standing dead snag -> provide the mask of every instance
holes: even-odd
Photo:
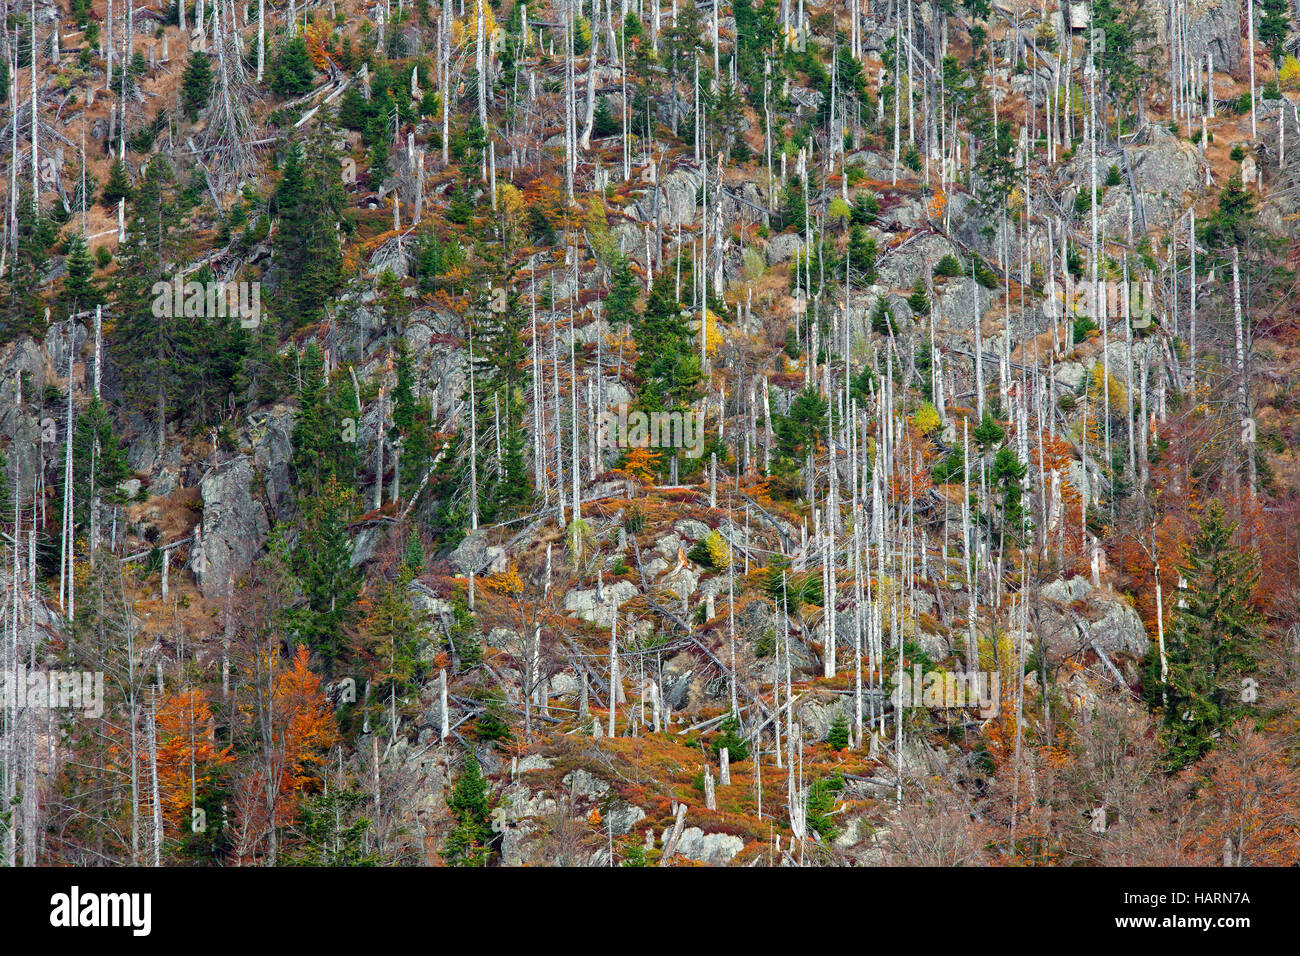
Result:
[[[221,0],[214,11],[212,48],[216,58],[216,69],[201,152],[210,190],[217,195],[225,195],[256,175],[258,167],[253,141],[255,128],[248,109],[248,104],[255,94],[248,81],[242,58],[236,47],[236,30],[231,0]]]
[[[667,866],[675,854],[684,826],[687,809],[686,804],[677,804],[675,811],[675,818],[673,827],[665,841],[663,852],[657,866]]]

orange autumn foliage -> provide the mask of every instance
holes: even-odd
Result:
[[[1192,849],[1201,862],[1216,864],[1231,854],[1233,866],[1293,866],[1300,863],[1300,779],[1279,739],[1258,733],[1244,720],[1227,735],[1226,745],[1216,748],[1196,770],[1205,775],[1197,798],[1203,809],[1203,822]]]
[[[934,193],[927,205],[927,214],[930,220],[935,221],[939,220],[942,216],[947,204],[947,199],[946,195],[941,188],[936,188]]]
[[[1261,579],[1272,586],[1258,589],[1253,601],[1264,610],[1274,594],[1284,591],[1285,582],[1295,579],[1295,549],[1300,537],[1283,513],[1296,514],[1296,506],[1275,503],[1262,494],[1251,497],[1230,442],[1224,438],[1223,420],[1203,408],[1160,424],[1160,434],[1167,444],[1151,466],[1149,490],[1150,515],[1116,542],[1117,564],[1128,576],[1128,589],[1149,632],[1155,634],[1157,626],[1153,548],[1159,559],[1166,628],[1169,624],[1171,594],[1175,593],[1186,544],[1193,539],[1208,501],[1219,500],[1232,520],[1240,525],[1236,538],[1239,544],[1255,552],[1260,561]]]
[[[1015,713],[1006,707],[1002,707],[998,714],[984,729],[984,738],[988,751],[996,766],[1001,766],[1011,760],[1015,752],[1016,731],[1017,723]]]
[[[1031,463],[1046,476],[1055,471],[1059,474],[1062,511],[1063,533],[1060,538],[1064,546],[1062,555],[1063,571],[1077,573],[1085,573],[1090,565],[1091,555],[1079,533],[1081,525],[1083,501],[1081,493],[1069,482],[1070,462],[1074,459],[1071,445],[1061,437],[1044,433],[1041,437],[1041,448],[1037,435],[1028,442]]]
[[[505,571],[487,575],[484,579],[483,585],[486,589],[494,593],[515,597],[523,593],[524,587],[523,581],[516,566],[512,563]]]
[[[628,449],[623,467],[613,470],[614,474],[649,485],[653,485],[661,453],[652,451],[647,448],[634,447]]]
[[[277,663],[271,684],[269,698],[263,703],[266,708],[263,751],[259,760],[239,779],[234,799],[237,833],[264,834],[272,827],[283,827],[292,822],[301,796],[320,775],[328,750],[340,740],[334,719],[322,690],[320,678],[308,668],[309,655],[305,645],[300,645],[289,667]],[[241,851],[241,857],[257,855],[255,838]],[[257,724],[259,716],[248,713],[251,722]]]
[[[299,645],[291,667],[276,676],[273,694],[273,709],[281,723],[279,731],[285,757],[281,792],[298,791],[315,775],[316,768],[322,763],[324,753],[338,742],[338,731],[322,689],[320,678],[308,668],[309,655],[305,645]]]
[[[933,486],[931,470],[936,454],[935,446],[909,419],[899,442],[898,452],[890,464],[892,474],[888,491],[891,503],[914,502],[925,496]]]
[[[325,71],[330,55],[327,38],[323,36],[321,31],[314,24],[307,27],[305,33],[305,43],[309,55],[317,70]]]
[[[755,473],[745,476],[746,481],[741,483],[741,491],[761,506],[768,508],[776,506],[771,496],[770,479],[759,478]],[[747,483],[752,479],[757,479],[751,483]]]
[[[233,758],[229,748],[217,749],[211,734],[212,712],[205,692],[199,689],[190,689],[166,697],[156,712],[158,787],[164,817],[168,828],[182,827],[185,811],[193,805],[192,793],[197,795],[221,767],[231,762]]]

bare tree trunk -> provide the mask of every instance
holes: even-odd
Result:
[[[1248,37],[1246,52],[1249,64],[1251,139],[1252,145],[1258,142],[1256,106],[1255,57],[1255,35],[1253,17],[1253,0],[1247,0],[1247,15]],[[1279,122],[1283,122],[1283,114],[1279,112]]]
[[[1197,317],[1196,308],[1197,286],[1195,211],[1193,207],[1189,212],[1190,293],[1189,316],[1190,329],[1189,334],[1189,387],[1194,405],[1196,400],[1195,396],[1197,387]],[[1284,117],[1280,116],[1280,126]]]
[[[39,125],[38,100],[38,51],[36,39],[36,0],[32,0],[31,13],[32,20],[31,27],[31,114],[32,118],[31,141],[32,158],[31,165],[33,204],[34,210],[39,211],[40,193],[38,149],[39,143],[38,131]]]
[[[114,48],[113,39],[113,0],[108,0],[105,27],[106,33],[104,46],[106,67],[104,92],[111,92],[111,88],[113,73],[113,52]]]
[[[451,0],[442,0],[442,15],[440,32],[440,49],[442,97],[442,160],[445,167],[449,162],[449,128],[450,102],[452,94],[450,57],[451,45],[450,33],[451,17]]]
[[[1243,323],[1239,268],[1239,249],[1234,245],[1232,267],[1236,362],[1238,379],[1238,396],[1241,419],[1241,435],[1246,454],[1250,496],[1253,500],[1256,494],[1257,480],[1255,456],[1255,424],[1251,417]]]
[[[488,54],[486,48],[484,0],[476,0],[476,62],[478,97],[478,114],[479,124],[485,136],[488,135],[487,112],[487,88]],[[486,179],[486,171],[484,167],[482,179]],[[486,163],[486,156],[482,161]]]
[[[450,733],[449,722],[447,680],[446,669],[442,668],[439,673],[440,715],[440,740],[445,743]]]
[[[263,81],[265,58],[265,0],[258,0],[258,26],[257,49],[257,66],[256,79],[259,83]],[[184,33],[183,11],[184,0],[179,0],[179,5],[182,9],[181,16],[181,29]]]
[[[616,736],[616,722],[618,693],[617,689],[621,680],[619,672],[617,645],[617,620],[618,614],[617,605],[613,605],[612,609],[609,654],[609,666],[608,717],[608,736],[612,738]]]
[[[678,804],[676,809],[674,825],[665,843],[663,851],[657,866],[663,867],[667,866],[675,854],[684,826],[687,809],[686,804]]]
[[[591,45],[587,73],[587,81],[584,125],[579,141],[579,145],[584,151],[590,149],[590,141],[594,124],[596,70],[599,48],[599,30],[594,18],[591,28]]]
[[[565,34],[564,38],[565,50],[565,81],[564,90],[565,112],[565,178],[566,196],[571,204],[574,199],[574,177],[576,161],[576,135],[574,58],[573,13],[571,5],[566,3],[565,14]]]
[[[151,781],[151,796],[153,843],[153,867],[161,866],[161,851],[163,835],[157,760],[157,727],[156,692],[150,708],[149,719],[149,732],[148,739]]]
[[[471,530],[477,530],[479,519],[478,475],[477,460],[477,433],[475,380],[473,366],[473,333],[471,328],[469,332],[470,408],[471,420],[470,473],[471,483],[470,487],[471,503]]]

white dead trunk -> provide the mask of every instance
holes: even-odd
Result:
[[[258,0],[258,26],[257,49],[257,64],[256,79],[259,83],[263,81],[265,60],[265,0]],[[184,0],[180,0],[181,14],[181,30],[184,31],[183,13]]]

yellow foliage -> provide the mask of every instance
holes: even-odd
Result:
[[[606,333],[604,340],[604,348],[611,354],[617,353],[621,350],[634,355],[635,345],[630,335],[626,334],[624,326],[620,325],[612,331]]]
[[[706,320],[705,335],[705,348],[707,356],[713,357],[723,342],[723,337],[719,329],[719,318],[710,310],[706,308],[705,313]]]
[[[491,592],[510,596],[517,596],[522,593],[524,588],[522,579],[513,563],[504,571],[484,577],[483,586]]]
[[[589,198],[583,220],[583,225],[593,250],[602,261],[612,262],[618,249],[609,228],[604,204],[599,196],[594,195]]]
[[[928,436],[940,427],[941,421],[938,411],[930,402],[926,401],[920,405],[911,417],[912,424],[923,434]]]
[[[491,44],[498,31],[497,23],[491,5],[484,0],[480,0],[476,6],[466,10],[464,20],[453,20],[452,25],[453,47],[466,42],[475,44],[477,36],[477,8],[481,6],[484,19],[484,32],[485,44]]]
[[[510,183],[503,183],[498,189],[498,193],[503,227],[506,233],[512,236],[516,235],[523,222],[527,210],[528,202],[523,193]]]
[[[506,213],[512,217],[517,215],[523,211],[525,204],[524,196],[518,188],[509,183],[503,183],[498,188],[498,196],[500,204]]]
[[[712,565],[720,570],[730,567],[732,560],[732,552],[729,544],[718,531],[714,530],[705,538],[704,543]]]
[[[978,638],[978,653],[980,669],[985,672],[999,671],[1002,686],[1014,686],[1015,666],[1015,652],[1012,636],[1008,633],[1003,633],[997,636],[996,644],[987,638]]]
[[[1300,90],[1300,62],[1295,55],[1286,55],[1278,73],[1279,84],[1283,90],[1292,91]]]
[[[1088,400],[1090,407],[1095,406],[1101,407],[1108,397],[1111,413],[1126,411],[1127,405],[1127,394],[1123,385],[1112,375],[1107,376],[1102,364],[1096,364],[1091,371]],[[1106,383],[1106,390],[1103,394],[1103,379]]]
[[[850,217],[852,213],[852,208],[847,201],[840,197],[837,197],[829,203],[827,210],[827,218],[839,223],[846,222]]]
[[[916,623],[911,612],[911,601],[898,601],[900,586],[894,578],[887,575],[877,579],[875,589],[874,599],[883,607],[888,608],[896,603],[901,603],[903,609],[899,621],[901,636],[904,641],[912,640],[916,634]],[[893,623],[889,614],[883,614],[882,619],[882,626],[890,631],[890,642],[896,637],[892,632]]]
[[[594,534],[590,524],[585,519],[577,518],[570,522],[566,531],[570,554],[576,559],[580,559],[587,549],[587,545],[593,542]]]

